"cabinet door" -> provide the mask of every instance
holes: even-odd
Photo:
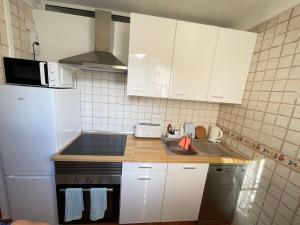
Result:
[[[152,173],[126,173],[122,174],[121,198],[120,217],[119,224],[138,223],[142,223],[159,222],[160,220],[163,197],[164,188],[166,172],[154,172]]]
[[[205,25],[181,21],[177,21],[176,33],[172,69],[170,87],[169,98],[207,101],[207,94],[210,80],[213,61],[218,34],[219,27]]]
[[[242,101],[244,91],[247,78],[254,49],[257,34],[249,32],[229,29],[224,28],[220,28],[218,38],[210,85],[208,96],[208,101],[219,102],[231,103],[235,103],[240,104]]]
[[[166,181],[161,220],[162,222],[181,221],[193,221],[198,219],[199,211],[206,179],[208,168],[208,164],[168,164],[168,168]]]
[[[171,68],[173,52],[176,22],[175,20],[145,15],[135,14],[131,14],[130,31],[129,56],[128,69],[127,94],[132,95],[155,97],[161,97],[166,98],[168,96]]]

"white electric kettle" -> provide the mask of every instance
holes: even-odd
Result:
[[[210,126],[208,138],[208,141],[215,143],[216,143],[220,142],[220,138],[221,139],[223,135],[223,131],[221,130],[222,129],[216,126]]]

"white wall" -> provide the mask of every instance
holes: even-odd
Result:
[[[86,17],[72,15],[47,11],[43,10],[34,10],[33,12],[36,30],[39,38],[40,46],[40,54],[38,58],[43,60],[56,61],[63,58],[79,54],[94,50],[95,41],[94,36],[94,19]]]
[[[40,46],[40,54],[38,58],[43,60],[56,61],[63,58],[73,56],[95,50],[95,21],[93,18],[47,11],[43,10],[34,10],[33,12],[36,30],[39,38]],[[127,65],[129,38],[129,24],[126,23],[114,22],[114,40],[113,53],[118,57]]]

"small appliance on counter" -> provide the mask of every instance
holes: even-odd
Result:
[[[135,137],[146,138],[161,138],[161,125],[156,123],[139,123],[136,125],[135,136]]]
[[[73,88],[72,67],[54,62],[39,61],[33,60],[14,58],[4,57],[3,59],[4,63],[6,83],[10,84],[14,84],[32,86],[38,86],[54,88]]]
[[[223,133],[222,129],[216,126],[210,126],[209,131],[208,137],[208,141],[215,143],[219,143],[223,135]]]

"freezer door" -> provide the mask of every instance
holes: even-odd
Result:
[[[54,176],[6,176],[6,181],[8,192],[8,196],[12,219],[15,220],[20,219],[24,219],[39,222],[46,222],[52,225],[58,225],[57,216],[56,200],[55,189]]]
[[[0,146],[4,167],[4,175],[51,175],[54,173],[53,164],[49,159],[57,150],[57,142],[55,116],[54,93],[53,89],[10,85],[1,85],[0,90]]]

